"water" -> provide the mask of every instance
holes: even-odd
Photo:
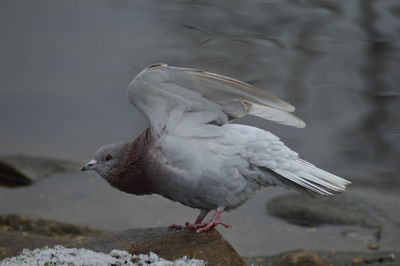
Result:
[[[354,189],[375,189],[383,196],[396,194],[400,186],[398,175],[400,168],[400,114],[399,110],[400,56],[399,48],[400,4],[396,1],[324,1],[320,0],[288,1],[134,1],[123,0],[103,1],[29,1],[1,0],[0,5],[0,154],[36,154],[72,159],[84,162],[90,160],[98,146],[136,137],[146,126],[146,121],[128,102],[125,92],[127,85],[142,68],[155,62],[164,62],[174,66],[193,67],[234,77],[264,89],[296,106],[296,114],[308,122],[306,129],[295,129],[254,118],[244,118],[241,122],[268,130],[281,137],[285,143],[308,160],[325,169],[352,180]],[[157,196],[135,197],[114,190],[93,174],[55,176],[25,189],[0,189],[0,213],[20,213],[88,225],[110,230],[143,226],[159,226],[191,220],[197,215],[196,211],[177,205]],[[270,254],[293,248],[314,248],[338,250],[365,250],[365,240],[343,238],[340,233],[347,228],[328,227],[307,229],[287,224],[266,214],[265,203],[270,198],[287,192],[281,189],[268,189],[260,192],[242,208],[226,216],[235,228],[231,230],[222,230],[224,235],[243,255]],[[398,234],[395,230],[382,246],[391,250]]]

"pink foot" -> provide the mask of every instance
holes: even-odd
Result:
[[[231,225],[226,223],[222,221],[213,221],[215,222],[210,222],[204,226],[203,227],[199,227],[196,232],[204,232],[208,231],[212,229],[218,225],[222,225],[226,228],[232,228],[232,226]]]
[[[232,226],[226,223],[221,220],[221,215],[223,211],[224,210],[218,209],[217,210],[214,215],[208,223],[201,227],[197,228],[197,231],[195,232],[204,232],[208,231],[212,229],[218,225],[222,225],[226,228],[231,228]]]
[[[208,224],[202,223],[196,224],[192,224],[188,222],[186,222],[185,225],[186,229],[191,230],[195,229],[195,230],[203,227],[207,225]]]
[[[211,219],[208,223],[201,223],[201,222],[208,211],[207,212],[203,212],[203,216],[201,213],[200,215],[197,219],[195,223],[193,224],[189,222],[186,222],[184,226],[180,225],[174,224],[168,227],[168,230],[179,230],[177,231],[186,230],[198,230],[195,232],[204,232],[208,231],[212,229],[218,225],[222,225],[227,228],[231,228],[231,225],[230,225],[226,223],[221,220],[221,215],[223,211],[223,208],[218,208],[215,213]]]
[[[189,222],[186,222],[184,226],[175,224],[170,225],[168,228],[168,230],[172,231],[176,230],[178,231],[185,230],[189,230],[198,229],[203,227],[207,225],[207,224],[202,223],[198,224],[193,224]]]

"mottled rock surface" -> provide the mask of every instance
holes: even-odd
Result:
[[[174,261],[169,261],[160,257],[155,253],[135,255],[130,254],[126,251],[114,250],[107,254],[86,249],[80,248],[67,248],[60,245],[53,247],[47,247],[30,250],[25,249],[21,254],[4,260],[0,262],[2,266],[30,265],[53,266],[63,265],[68,266],[102,266],[141,266],[145,265],[160,266],[206,266],[205,262],[200,260],[184,257]]]
[[[215,230],[204,233],[197,233],[193,231],[183,232],[168,231],[167,228],[162,227],[160,228],[136,229],[132,229],[114,233],[106,233],[98,237],[90,238],[70,244],[69,247],[81,247],[101,252],[108,252],[113,249],[127,250],[133,254],[145,254],[151,251],[168,260],[174,260],[181,257],[186,256],[206,261],[208,265],[245,265],[244,261],[227,241]]]
[[[59,245],[64,245],[71,242],[70,240],[43,236],[37,235],[27,235],[15,232],[0,232],[0,260],[5,259],[3,258],[15,256],[20,253],[24,249],[34,249],[39,247]]]
[[[69,239],[73,240],[82,238],[83,236],[96,235],[100,234],[101,231],[91,229],[87,227],[74,225],[67,223],[60,222],[42,219],[40,218],[35,218],[19,215],[14,215],[0,215],[0,232],[15,232],[20,233],[24,235],[37,235],[56,238]]]
[[[133,254],[147,254],[151,251],[168,260],[174,260],[185,256],[202,260],[207,261],[209,265],[245,265],[244,261],[226,240],[215,230],[204,233],[170,231],[166,228],[155,228],[133,229],[117,232],[102,232],[85,227],[58,222],[32,218],[16,215],[0,215],[0,259],[17,255],[23,248],[33,249],[46,246],[52,247],[59,244],[67,247],[84,248],[100,252],[108,253],[114,249],[125,250]]]
[[[73,161],[51,158],[38,156],[18,155],[13,156],[0,156],[0,185],[10,187],[25,186],[45,177],[56,174],[72,172],[78,172],[81,168],[81,164]]]
[[[318,226],[323,224],[350,225],[354,225],[377,228],[386,223],[383,212],[361,199],[352,197],[348,194],[344,194],[334,198],[324,198],[322,197],[314,198],[304,194],[291,194],[273,198],[267,205],[268,212],[272,215],[283,219],[291,223],[306,226]]]
[[[328,266],[332,265],[349,266],[359,265],[378,266],[394,266],[400,265],[400,252],[370,252],[372,253],[364,252],[339,252],[317,251],[297,250],[295,251],[291,251],[276,255],[270,256],[264,256],[245,258],[247,265],[262,266]]]
[[[100,234],[100,231],[94,230],[86,227],[73,225],[71,224],[34,218],[18,215],[0,215],[0,259],[18,254],[24,248],[32,249],[45,246],[53,246],[57,244],[66,244],[86,237]]]

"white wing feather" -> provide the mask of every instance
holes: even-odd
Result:
[[[193,69],[172,67],[162,64],[157,64],[147,68],[134,78],[128,88],[128,96],[131,103],[144,113],[156,134],[163,130],[170,130],[182,121],[186,113],[201,112],[205,117],[198,116],[199,121],[193,121],[199,124],[213,123],[219,125],[226,124],[229,120],[242,117],[246,115],[253,115],[282,124],[297,127],[304,127],[305,123],[290,113],[295,109],[292,105],[280,100],[269,94],[250,85],[231,78],[216,74]]]

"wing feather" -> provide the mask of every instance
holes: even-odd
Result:
[[[251,115],[257,116],[267,120],[273,121],[280,124],[287,125],[299,128],[304,128],[306,124],[305,123],[305,122],[300,119],[292,114],[269,106],[255,104],[253,103],[249,105],[248,113]]]
[[[219,125],[225,124],[230,120],[249,115],[253,115],[282,124],[297,127],[304,127],[305,123],[291,113],[295,108],[291,105],[253,86],[229,77],[194,69],[186,68],[171,67],[164,64],[156,64],[147,68],[134,78],[128,88],[128,97],[132,104],[142,111],[148,119],[154,131],[159,134],[162,130],[169,130],[184,120],[185,114],[196,112],[207,112],[207,119],[199,117],[194,123],[203,124],[211,123]]]
[[[192,69],[185,69],[192,74],[195,80],[197,79],[205,88],[209,87],[209,83],[212,87],[212,89],[225,89],[225,93],[232,94],[239,96],[240,99],[264,105],[270,106],[276,109],[288,112],[293,112],[295,109],[295,107],[286,102],[283,101],[251,85],[232,78],[221,75],[203,71]]]

